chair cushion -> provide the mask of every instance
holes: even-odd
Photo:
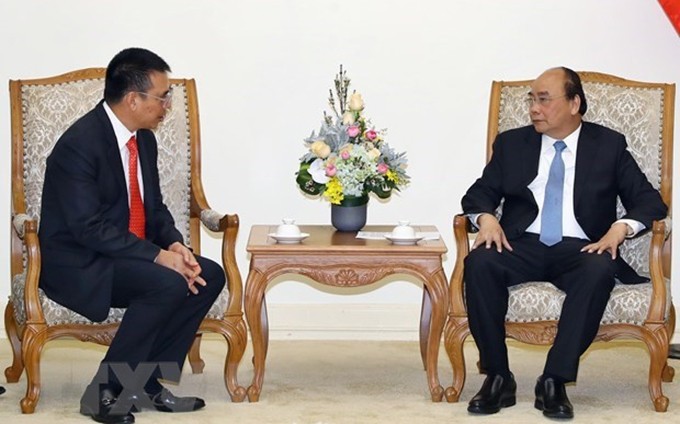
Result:
[[[104,322],[96,323],[48,298],[43,291],[39,288],[39,297],[47,325],[82,324],[107,324],[121,322],[125,308],[111,308],[108,316]],[[15,319],[19,325],[23,325],[26,321],[26,314],[24,306],[24,291],[26,274],[22,273],[13,277],[10,301],[14,306],[14,311]],[[229,291],[225,288],[212,306],[207,316],[210,318],[221,319],[226,309],[229,295]]]
[[[559,319],[564,299],[567,295],[549,282],[527,282],[510,288],[509,306],[506,316],[506,321],[513,322],[527,322]],[[600,324],[624,323],[642,325],[646,319],[651,300],[652,290],[652,283],[647,283],[632,285],[617,283],[612,292]],[[670,280],[666,278],[666,290],[670,299]],[[665,318],[668,319],[670,312],[670,301],[665,312]]]

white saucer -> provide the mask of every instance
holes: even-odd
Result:
[[[305,238],[309,237],[309,233],[301,233],[298,235],[278,235],[275,233],[269,233],[268,236],[276,240],[280,244],[296,244],[301,242]]]
[[[422,236],[406,237],[397,237],[393,236],[390,234],[385,234],[385,238],[390,241],[395,245],[414,245],[425,237]]]

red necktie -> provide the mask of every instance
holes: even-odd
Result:
[[[129,230],[143,240],[145,237],[145,220],[144,205],[141,196],[137,173],[138,167],[137,163],[138,153],[136,138],[134,134],[127,143],[127,147],[129,151],[129,187],[130,205]]]

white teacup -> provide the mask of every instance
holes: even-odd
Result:
[[[280,236],[293,237],[300,236],[301,234],[300,228],[294,224],[296,220],[288,218],[282,219],[283,224],[279,225],[277,228],[276,236]]]
[[[409,225],[411,223],[408,221],[399,221],[397,226],[393,230],[391,235],[394,238],[408,239],[415,238],[416,234],[415,229]]]

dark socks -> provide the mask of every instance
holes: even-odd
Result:
[[[144,391],[149,395],[153,396],[161,392],[163,388],[163,387],[155,378],[151,378],[145,385],[144,387]]]
[[[544,373],[541,377],[541,379],[542,381],[548,378],[552,378],[555,382],[559,383],[566,384],[568,381],[564,378],[563,377],[548,373]]]

